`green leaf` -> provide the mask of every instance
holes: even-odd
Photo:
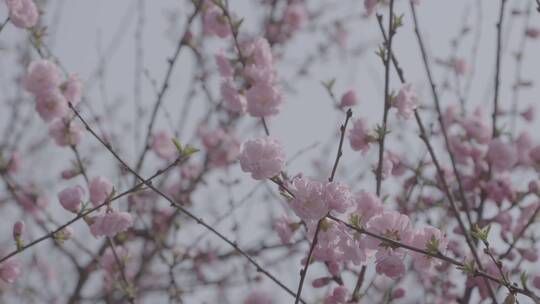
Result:
[[[172,138],[171,140],[175,146],[177,150],[180,155],[182,154],[182,151],[183,149],[181,144],[180,141],[175,138]]]
[[[188,145],[187,145],[180,154],[182,159],[187,158],[188,158],[192,155],[200,151],[200,150],[192,146]]]

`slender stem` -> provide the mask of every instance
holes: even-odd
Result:
[[[501,0],[500,10],[499,15],[498,23],[496,24],[497,32],[496,58],[495,64],[496,66],[495,76],[494,93],[494,106],[492,116],[492,123],[493,121],[492,130],[492,135],[494,138],[498,137],[497,124],[497,118],[499,111],[499,98],[500,76],[501,65],[502,35],[502,28],[504,16],[504,11],[506,0]]]
[[[377,196],[380,196],[382,183],[382,173],[384,158],[384,153],[385,141],[387,130],[387,119],[391,101],[390,98],[390,63],[392,51],[392,41],[396,30],[393,25],[394,19],[394,0],[390,0],[389,7],[388,34],[388,38],[385,42],[386,50],[384,61],[385,74],[384,97],[384,105],[382,123],[382,130],[379,135],[379,154],[378,163],[376,171],[376,192]],[[379,15],[377,18],[380,20],[383,17]]]
[[[298,303],[300,299],[303,286],[309,265],[310,265],[313,252],[318,240],[318,234],[320,230],[322,221],[325,219],[321,218],[318,222],[316,228],[313,240],[309,251],[308,256],[305,262],[305,265],[303,269],[300,273],[300,278],[299,285],[297,291],[295,300],[295,304],[299,304]]]

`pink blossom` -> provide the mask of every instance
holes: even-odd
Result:
[[[357,99],[356,94],[354,90],[349,90],[343,95],[341,99],[340,106],[342,108],[351,107],[357,104]]]
[[[322,182],[312,181],[306,178],[300,177],[294,179],[292,183],[291,191],[294,195],[294,197],[290,203],[290,206],[296,214],[299,217],[304,220],[318,220],[324,217],[328,213],[329,209],[328,203],[324,198]]]
[[[240,144],[237,139],[233,134],[227,133],[227,129],[223,128],[220,128],[212,130],[203,125],[198,128],[198,133],[202,140],[203,144],[208,151],[212,166],[219,167],[227,166],[232,162],[237,159],[240,151]]]
[[[289,34],[300,29],[303,24],[305,23],[308,18],[308,13],[307,15],[305,4],[297,2],[298,3],[289,3],[286,8],[284,13],[283,22],[283,26],[288,30]]]
[[[49,134],[55,141],[57,145],[61,147],[70,146],[75,146],[79,144],[82,138],[84,129],[81,125],[72,121],[67,121],[64,119],[60,119],[51,124],[49,128]]]
[[[534,119],[535,108],[532,106],[530,106],[526,108],[525,111],[521,112],[521,116],[528,122],[532,122]]]
[[[536,263],[538,260],[538,254],[534,248],[527,248],[529,249],[522,250],[521,253],[522,257],[526,260],[532,263]]]
[[[460,75],[464,75],[467,69],[466,61],[464,59],[460,58],[453,60],[453,67],[456,74]]]
[[[16,151],[15,150],[12,154],[7,166],[7,168],[8,172],[14,174],[18,172],[20,170],[22,161],[21,160],[20,154]]]
[[[27,74],[24,79],[24,86],[26,90],[37,96],[44,92],[55,88],[60,85],[60,72],[58,66],[53,62],[45,59],[42,59],[31,62],[28,68]]]
[[[91,180],[89,188],[90,200],[95,207],[103,203],[109,196],[113,190],[113,185],[107,178],[103,177],[96,177]]]
[[[412,241],[412,245],[417,248],[422,249],[434,254],[441,253],[445,253],[448,243],[448,241],[445,234],[438,229],[430,226],[428,226],[415,232]],[[411,252],[414,258],[415,264],[415,268],[420,271],[428,271],[432,265],[440,265],[440,260],[431,257],[431,256],[416,252]]]
[[[538,275],[536,276],[534,276],[533,281],[532,279],[533,285],[535,288],[540,290],[540,276]]]
[[[380,0],[364,0],[364,6],[366,10],[366,12],[368,16],[373,14],[376,9],[376,7],[378,3]]]
[[[531,159],[532,160],[533,160],[535,164],[540,164],[540,145],[537,145],[530,150],[529,155]]]
[[[515,191],[512,186],[509,174],[501,174],[495,178],[490,180],[485,184],[484,189],[487,194],[487,198],[492,200],[496,202],[499,206],[505,199],[513,200],[515,196]]]
[[[68,110],[68,106],[67,101],[58,88],[53,89],[42,92],[37,96],[35,108],[39,115],[45,122],[49,122],[56,118],[62,118],[67,114]]]
[[[388,157],[384,157],[382,161],[381,174],[381,179],[383,180],[390,176],[393,170],[393,164],[392,160]],[[375,173],[377,169],[377,168],[375,165]]]
[[[273,304],[274,302],[269,294],[261,291],[253,291],[248,294],[248,295],[244,300],[243,304]]]
[[[394,106],[398,109],[398,116],[399,116],[405,119],[410,119],[413,115],[414,111],[418,105],[418,99],[416,94],[413,89],[411,84],[405,84],[399,91],[396,97]]]
[[[253,140],[249,140],[243,143],[240,154],[238,157],[242,170],[245,172],[251,173],[252,178],[259,180],[273,177],[279,174],[283,168],[285,161],[285,157],[282,146],[277,140],[267,137]]]
[[[375,194],[364,191],[362,191],[354,195],[354,200],[356,204],[356,213],[358,213],[360,217],[360,223],[358,224],[364,225],[372,218],[377,215],[383,213],[384,210],[381,201]]]
[[[540,35],[540,29],[532,27],[530,27],[526,29],[525,34],[530,38],[538,38]]]
[[[90,230],[92,234],[96,237],[103,236],[113,237],[117,234],[126,230],[133,225],[133,218],[130,213],[124,212],[114,211],[100,214],[94,218],[94,223],[90,226]]]
[[[348,186],[345,184],[338,182],[329,182],[324,185],[324,197],[330,209],[335,211],[339,213],[343,213],[347,211],[348,207],[352,205],[352,195]]]
[[[38,9],[35,4],[32,0],[6,0],[9,12],[9,17],[11,21],[16,27],[21,28],[30,28],[36,25],[38,21],[39,15]]]
[[[100,260],[101,267],[104,269],[107,274],[111,276],[117,271],[119,271],[119,267],[116,259],[116,255],[120,261],[124,264],[130,258],[130,254],[129,250],[125,247],[121,246],[116,246],[114,252],[111,247],[107,247]]]
[[[409,244],[412,239],[412,230],[411,230],[408,216],[394,211],[387,211],[373,217],[366,224],[367,229],[371,232],[402,243]],[[380,255],[384,256],[390,253],[397,253],[401,254],[404,252],[399,248],[393,248],[392,246],[372,237],[367,237],[365,245],[366,244],[367,249],[378,250],[377,255],[379,259]]]
[[[15,222],[13,226],[13,236],[14,240],[18,241],[24,233],[25,229],[25,225],[23,221],[19,220]]]
[[[154,133],[152,140],[152,151],[159,157],[165,160],[173,160],[177,155],[177,149],[172,141],[172,137],[165,131],[158,131]]]
[[[232,79],[228,78],[221,83],[221,94],[224,101],[224,107],[229,111],[238,113],[242,114],[246,111],[247,105],[246,97],[237,90]]]
[[[348,298],[347,300],[348,291],[346,287],[342,286],[335,287],[331,294],[326,297],[324,301],[324,304],[343,304],[347,303]]]
[[[83,86],[79,76],[75,74],[71,74],[65,82],[60,87],[64,95],[68,102],[75,106],[79,104],[82,98],[82,90]]]
[[[370,147],[370,143],[374,140],[372,136],[368,134],[369,130],[367,124],[365,120],[361,118],[354,120],[352,129],[349,134],[349,139],[351,148],[356,151],[362,151],[362,153],[366,153]]]
[[[394,255],[388,255],[381,258],[377,258],[376,263],[376,271],[378,274],[382,274],[390,278],[396,278],[401,276],[405,274],[405,266],[403,261],[401,257]]]
[[[242,47],[244,56],[247,58],[247,63],[244,69],[243,74],[250,85],[246,93],[247,105],[247,110],[249,114],[255,117],[262,117],[275,115],[279,113],[282,102],[282,95],[281,90],[276,80],[276,74],[273,61],[273,55],[269,44],[267,40],[263,38],[258,38],[243,45]]]
[[[8,284],[12,284],[19,275],[21,271],[19,262],[13,258],[10,258],[0,263],[0,280],[1,280]]]
[[[495,170],[500,171],[506,171],[511,169],[516,163],[518,159],[515,147],[511,144],[505,143],[499,138],[495,138],[489,145],[489,148],[487,154],[487,158],[492,165]]]
[[[82,201],[83,200],[84,190],[81,186],[77,185],[75,186],[66,188],[59,193],[58,196],[59,201],[63,208],[71,212],[75,213],[79,212]]]
[[[395,299],[399,299],[404,297],[406,293],[404,289],[400,287],[396,289],[395,289],[392,295],[392,298]]]
[[[532,146],[532,143],[529,137],[528,133],[523,132],[519,136],[515,142],[515,149],[517,154],[518,162],[521,165],[527,166],[532,164],[529,153]]]
[[[276,231],[277,232],[282,243],[285,244],[289,243],[294,233],[294,231],[291,227],[295,224],[286,216],[282,216],[276,220],[275,221],[273,226]]]
[[[232,78],[233,74],[233,68],[228,58],[225,57],[224,52],[221,48],[218,53],[215,55],[215,59],[220,75],[225,78]]]
[[[277,85],[265,83],[256,83],[248,89],[246,93],[247,105],[247,111],[251,116],[258,117],[263,117],[277,115],[281,108],[282,101],[282,97],[281,92]]]
[[[204,33],[207,35],[215,35],[221,38],[225,38],[231,35],[231,29],[227,19],[220,8],[209,1],[204,2],[209,5],[207,7],[203,13],[203,23]]]
[[[492,134],[491,126],[487,125],[484,119],[482,111],[479,107],[472,116],[468,117],[461,122],[462,127],[466,130],[467,136],[474,139],[478,142],[482,144],[487,144],[491,140]]]

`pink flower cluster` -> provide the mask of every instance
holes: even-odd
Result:
[[[9,17],[11,21],[16,27],[23,28],[27,29],[33,27],[37,24],[39,17],[39,13],[37,8],[33,0],[5,0],[9,11]]]
[[[238,157],[241,167],[244,172],[249,172],[253,178],[259,180],[271,178],[278,175],[284,167],[285,161],[285,157],[282,146],[277,140],[268,137],[245,141],[242,145],[241,151]]]
[[[274,63],[273,55],[269,44],[267,40],[263,38],[257,38],[254,40],[243,44],[242,49],[242,55],[246,58],[247,62],[244,68],[243,74],[249,84],[246,94],[247,104],[247,110],[250,115],[256,117],[263,117],[276,115],[279,113],[282,103],[282,95],[281,90],[278,84]]]
[[[56,64],[48,60],[42,60],[33,61],[29,66],[28,72],[24,80],[25,89],[35,97],[36,101],[36,109],[41,118],[46,122],[58,119],[49,127],[49,135],[55,139],[56,143],[60,146],[78,145],[82,137],[83,131],[83,127],[67,117],[69,108],[68,102],[75,106],[81,101],[82,93],[82,84],[77,75],[70,75],[66,81],[61,82],[60,72]]]

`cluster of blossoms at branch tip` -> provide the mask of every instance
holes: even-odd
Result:
[[[263,117],[272,116],[278,114],[280,110],[282,102],[282,94],[278,83],[274,65],[274,60],[269,43],[265,38],[257,38],[250,41],[245,42],[240,45],[239,58],[233,61],[225,56],[222,50],[217,53],[215,57],[219,72],[222,77],[221,90],[222,97],[224,101],[223,105],[229,111],[241,114],[247,111],[251,116],[258,117]],[[238,89],[235,80],[242,83],[242,90]]]
[[[285,161],[285,156],[281,144],[276,140],[269,137],[246,141],[242,144],[241,151],[238,157],[242,170],[251,173],[253,178],[259,180],[271,178],[278,175],[284,167]]]
[[[50,122],[56,120],[49,126],[49,134],[59,146],[75,146],[79,144],[83,133],[83,127],[79,124],[73,121],[69,116],[69,103],[75,106],[81,101],[82,95],[82,83],[77,75],[70,75],[66,81],[62,82],[59,68],[54,62],[44,59],[31,62],[28,68],[28,72],[24,80],[25,89],[35,97],[36,101],[36,109],[41,118],[46,122]]]
[[[39,17],[39,12],[33,0],[6,0],[6,4],[8,8],[9,12],[9,17],[11,21],[16,27],[28,29],[33,27],[37,24]]]

